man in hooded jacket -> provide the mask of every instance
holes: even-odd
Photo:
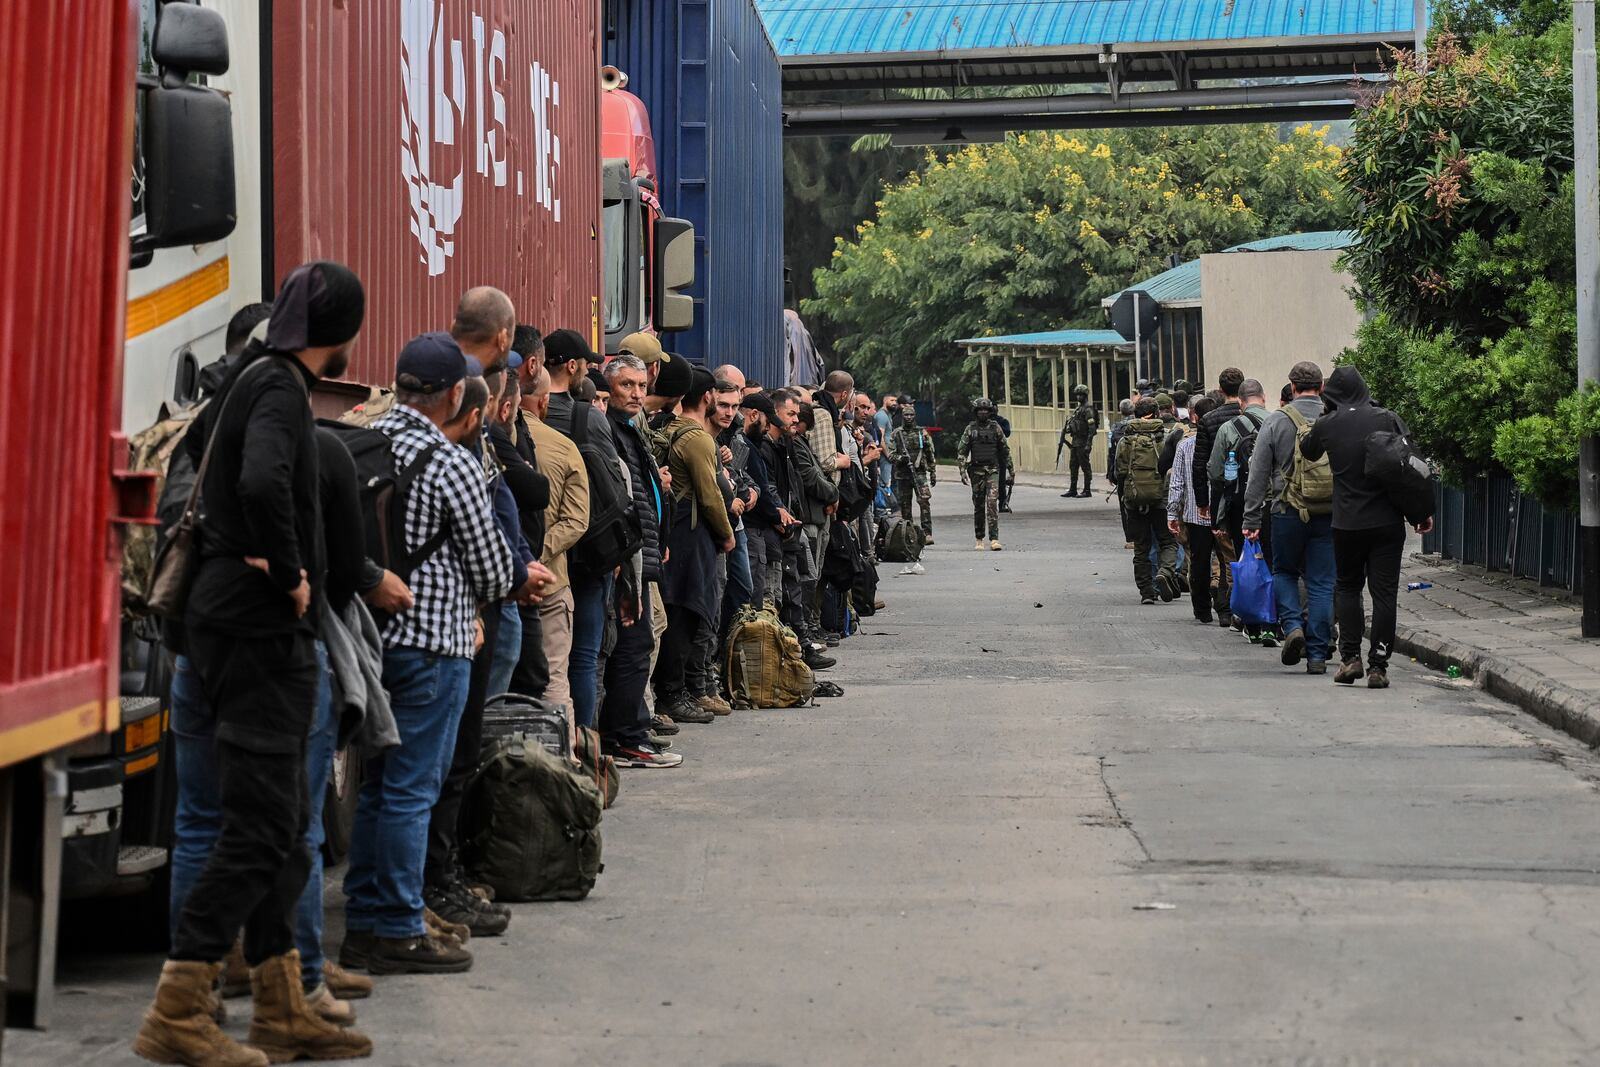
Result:
[[[1382,484],[1368,476],[1365,469],[1368,438],[1380,431],[1409,432],[1398,415],[1378,405],[1371,397],[1362,376],[1354,367],[1342,366],[1333,371],[1322,392],[1325,411],[1302,440],[1301,453],[1312,461],[1327,454],[1333,475],[1332,524],[1336,570],[1335,605],[1341,663],[1335,682],[1349,686],[1366,674],[1369,688],[1387,688],[1387,664],[1395,639],[1400,563],[1406,539],[1405,519]],[[1360,659],[1362,634],[1366,630],[1362,599],[1363,583],[1372,599],[1369,657],[1365,673]],[[1414,527],[1421,534],[1432,529],[1432,519]]]

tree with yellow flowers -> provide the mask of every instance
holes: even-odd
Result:
[[[972,373],[951,341],[965,337],[1077,326],[1102,327],[1101,298],[1161,268],[1169,254],[1186,259],[1258,237],[1336,226],[1339,149],[1326,142],[1326,130],[1302,126],[1282,142],[1271,125],[1015,134],[1002,143],[969,147],[943,156],[929,152],[921,168],[883,193],[876,215],[836,242],[831,264],[815,273],[816,298],[803,302],[804,313],[830,320],[840,330],[837,347],[858,379],[875,390],[907,388],[932,379],[941,395],[960,397],[971,391]]]

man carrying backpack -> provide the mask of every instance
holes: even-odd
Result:
[[[1157,415],[1157,403],[1152,397],[1142,397],[1135,405],[1135,417],[1124,425],[1117,447],[1116,464],[1119,479],[1117,486],[1134,542],[1133,571],[1144,605],[1154,604],[1157,598],[1170,603],[1179,591],[1176,575],[1176,542],[1167,525],[1167,492],[1158,469],[1159,452],[1165,425]],[[1158,565],[1153,568],[1151,558],[1152,546],[1158,550]]]
[[[1270,524],[1271,564],[1279,627],[1286,634],[1280,660],[1291,667],[1306,658],[1308,675],[1325,674],[1333,615],[1334,558],[1331,519],[1333,489],[1332,472],[1326,456],[1314,461],[1300,455],[1299,446],[1323,412],[1321,369],[1313,362],[1299,362],[1288,372],[1293,393],[1290,403],[1269,415],[1255,439],[1240,529],[1246,541],[1257,541]],[[1306,604],[1301,608],[1300,581],[1306,585]]]
[[[1222,566],[1238,559],[1242,547],[1242,527],[1245,487],[1248,480],[1252,454],[1260,429],[1268,415],[1263,387],[1256,379],[1244,379],[1237,388],[1239,411],[1216,428],[1206,469],[1209,494],[1209,512]],[[1235,620],[1235,629],[1242,629],[1253,640],[1275,648],[1277,641],[1271,631],[1254,625],[1244,625]],[[1263,528],[1260,546],[1266,562],[1271,563],[1270,528]],[[1202,428],[1214,419],[1217,411],[1226,411],[1230,405],[1224,404],[1203,421]],[[1198,500],[1200,487],[1197,483],[1195,487]],[[1197,440],[1197,452],[1203,442]]]
[[[1373,401],[1358,370],[1343,365],[1335,369],[1322,392],[1325,412],[1300,444],[1301,455],[1314,461],[1327,456],[1333,476],[1332,524],[1335,565],[1335,608],[1338,619],[1341,663],[1334,682],[1350,686],[1365,674],[1369,688],[1388,688],[1387,663],[1394,644],[1401,558],[1406,541],[1405,516],[1394,502],[1387,486],[1366,473],[1369,438],[1382,431],[1407,435],[1407,427],[1397,415]],[[1366,628],[1362,602],[1363,585],[1372,597],[1369,657],[1365,673],[1360,659],[1362,635]],[[1431,516],[1413,527],[1419,533],[1428,533],[1434,524]]]
[[[407,553],[423,554],[409,576],[414,606],[391,617],[382,629],[384,652],[383,682],[389,693],[402,744],[369,760],[359,798],[346,877],[347,931],[339,963],[380,974],[461,972],[470,968],[473,958],[462,946],[433,937],[425,928],[423,888],[429,817],[450,760],[467,697],[473,658],[480,640],[478,604],[502,600],[524,576],[515,576],[515,560],[496,522],[481,463],[450,441],[443,428],[455,419],[467,394],[466,378],[478,369],[448,333],[420,334],[401,349],[396,368],[394,408],[373,426],[389,437],[398,467],[423,462],[405,500],[403,537]]]

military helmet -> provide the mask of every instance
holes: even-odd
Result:
[[[1090,390],[1088,386],[1081,383],[1073,387],[1072,393],[1073,397],[1086,399],[1090,394]]]
[[[997,407],[993,401],[987,396],[979,396],[972,401],[972,409],[975,413],[986,410],[991,413],[997,412]]]

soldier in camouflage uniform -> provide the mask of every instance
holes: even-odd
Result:
[[[1070,488],[1060,496],[1066,497],[1091,497],[1092,470],[1090,460],[1092,443],[1098,429],[1099,419],[1096,409],[1090,401],[1090,392],[1088,386],[1081,384],[1072,389],[1076,406],[1063,425],[1058,444],[1058,456],[1061,444],[1067,446],[1070,458]],[[1080,493],[1078,486],[1080,470],[1083,478],[1083,487]]]
[[[914,495],[919,505],[925,545],[933,545],[931,507],[931,490],[937,480],[936,465],[932,443],[927,433],[917,425],[915,408],[907,403],[899,407],[900,425],[891,430],[889,446],[895,469],[894,487],[902,518],[909,523],[912,519],[912,500]]]
[[[973,404],[974,421],[964,430],[957,447],[957,461],[961,469],[963,482],[971,485],[974,508],[975,549],[999,551],[1003,547],[998,537],[999,523],[999,489],[1002,472],[1013,470],[1011,455],[1004,435],[995,419],[996,405],[987,397],[978,397]],[[988,537],[987,547],[984,540],[986,529]]]

